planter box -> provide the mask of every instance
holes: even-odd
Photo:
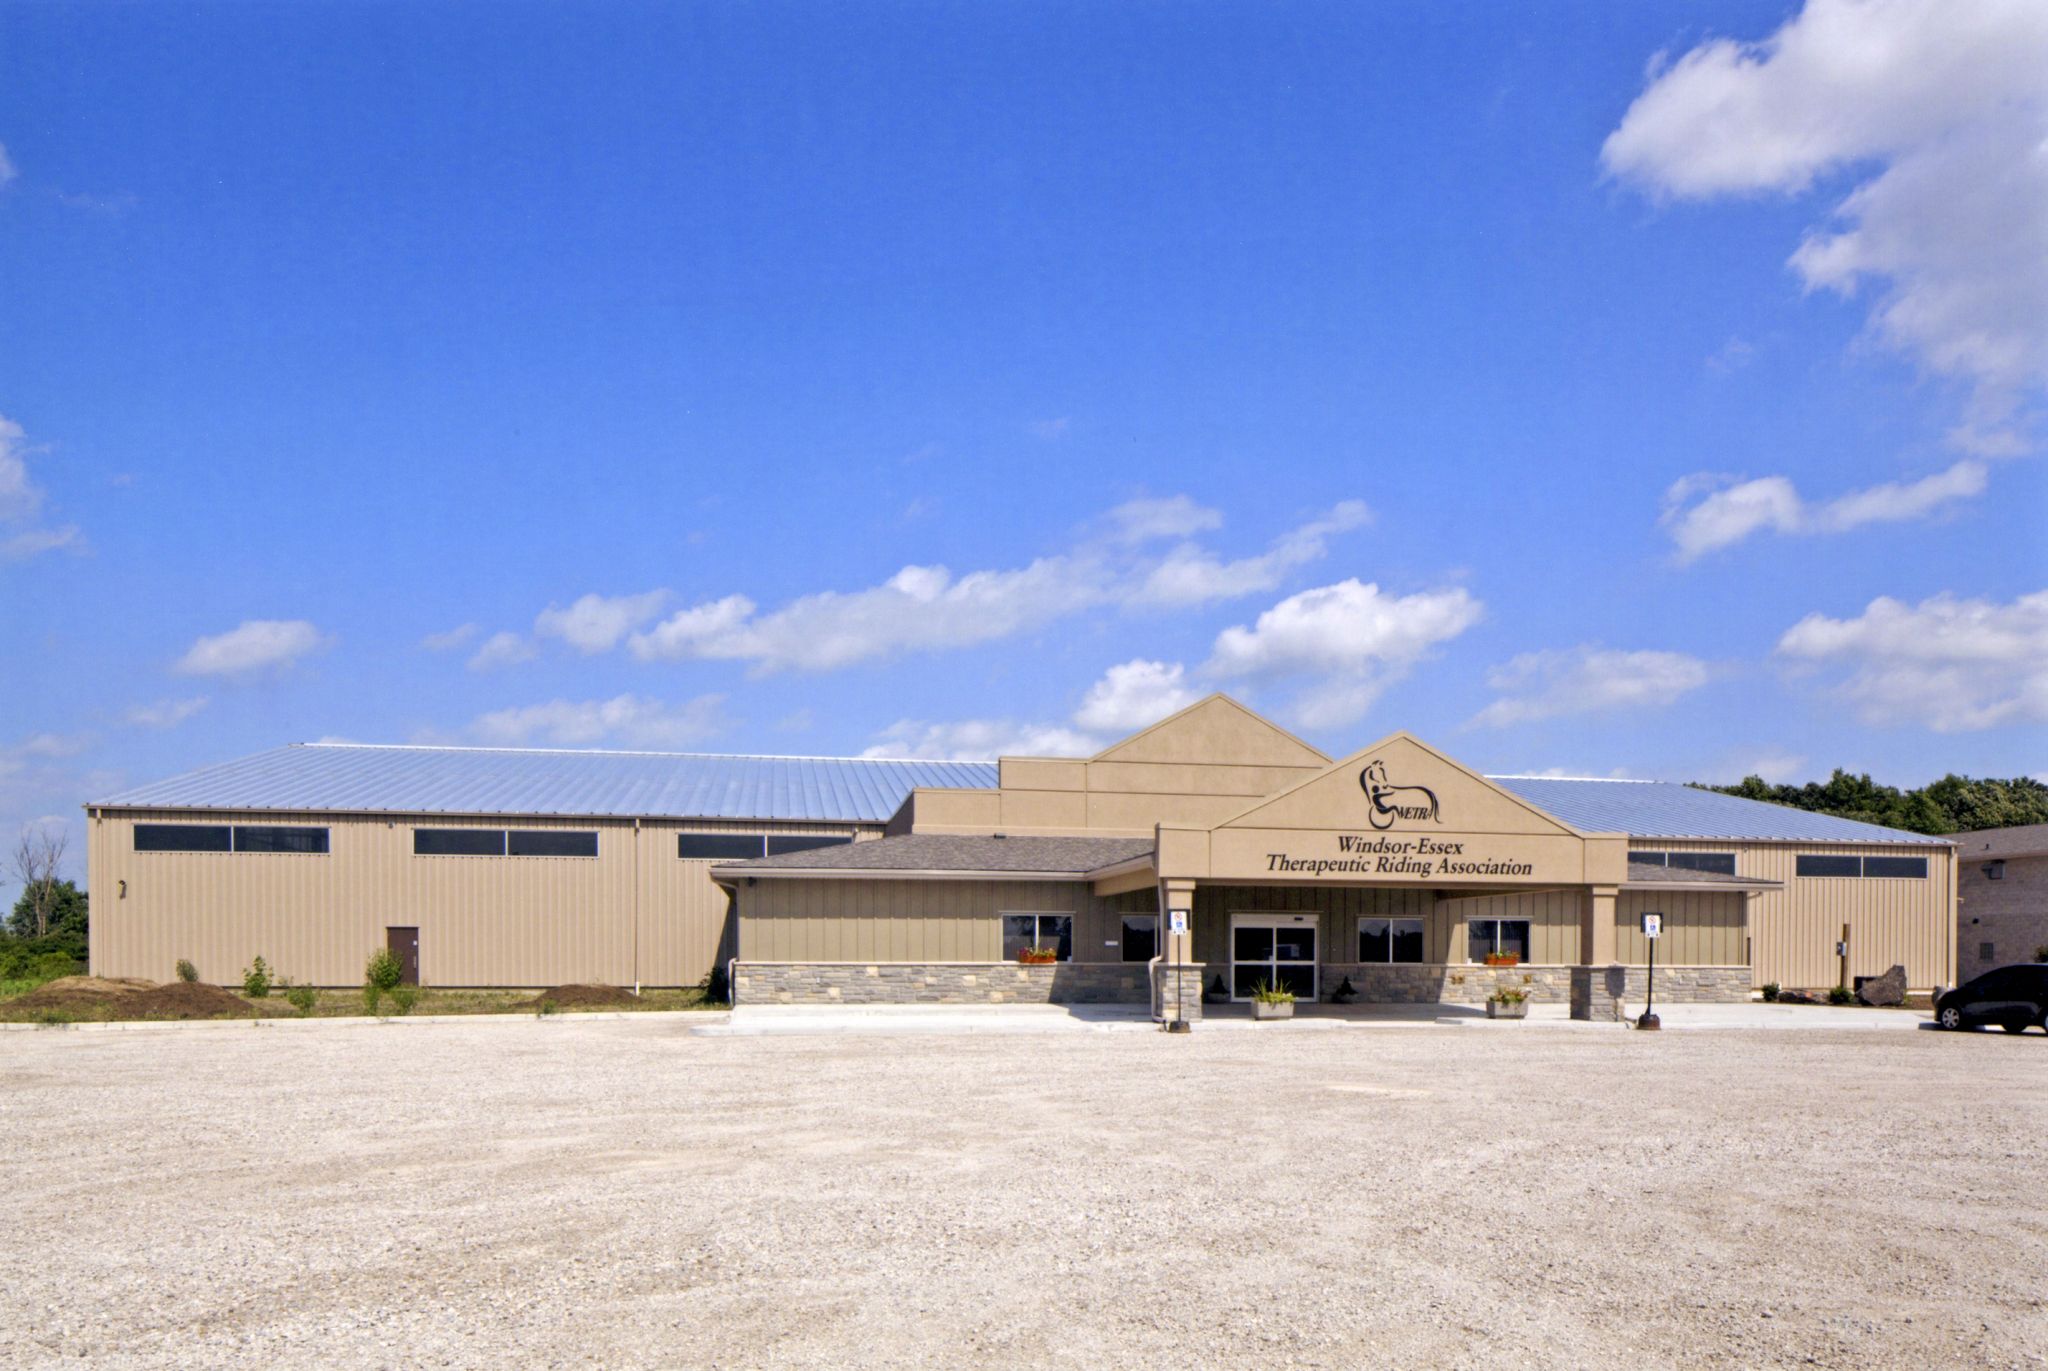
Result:
[[[1528,1004],[1527,1000],[1517,1003],[1505,1003],[1489,1000],[1486,1005],[1488,1017],[1494,1019],[1523,1019],[1527,1018]]]
[[[1255,1021],[1290,1019],[1294,1016],[1295,1005],[1293,1001],[1273,1003],[1255,1001],[1251,1001],[1252,1015]]]

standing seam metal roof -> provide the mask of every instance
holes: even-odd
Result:
[[[321,812],[573,815],[878,823],[889,818],[914,787],[989,789],[999,784],[993,762],[298,743],[201,769],[92,802],[101,807]],[[1657,839],[1907,843],[1940,847],[1946,840],[1665,782],[1502,776],[1492,780],[1576,829]]]
[[[913,787],[988,788],[998,784],[995,763],[880,759],[707,755],[701,754],[303,744],[282,747],[132,789],[93,803],[105,807],[342,812],[565,815],[852,822],[881,822],[893,814]]]
[[[1946,840],[1669,782],[1510,776],[1488,778],[1558,819],[1585,832],[1624,832],[1643,839],[1701,839],[1811,842],[1873,842],[1942,845]]]

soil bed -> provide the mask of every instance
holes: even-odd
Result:
[[[594,1009],[634,1009],[643,1005],[640,997],[622,987],[588,984],[577,984],[557,987],[544,991],[529,1004],[530,1009],[550,1006],[559,1010]]]

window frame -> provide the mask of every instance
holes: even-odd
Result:
[[[599,857],[601,850],[600,830],[542,829],[507,829],[505,843],[507,856],[525,858],[552,858],[574,860],[590,860]],[[516,841],[523,838],[530,840],[537,838],[559,840],[587,838],[589,842],[589,852],[571,852],[521,851],[515,850]]]
[[[264,824],[232,824],[232,850],[237,854],[245,853],[256,855],[331,855],[331,827],[313,825]],[[248,847],[244,845],[244,833],[263,832],[286,834],[318,835],[316,847]]]
[[[1862,858],[1860,854],[1820,853],[1797,853],[1795,857],[1795,879],[1862,879]],[[1817,863],[1852,863],[1855,869],[1846,871],[1809,871],[1802,869],[1808,862]]]
[[[507,855],[507,829],[451,828],[439,828],[427,826],[414,826],[412,830],[413,840],[413,857],[456,857],[460,858],[491,857],[503,857]],[[421,851],[421,837],[429,835],[461,835],[465,837],[497,838],[496,851],[466,850],[438,851]]]
[[[1119,948],[1121,961],[1125,963],[1148,963],[1160,955],[1160,915],[1155,912],[1122,912],[1120,916]],[[1134,921],[1150,923],[1151,952],[1141,957],[1134,957],[1130,951],[1131,926]]]
[[[767,834],[759,832],[721,831],[713,832],[687,831],[677,833],[677,860],[723,862],[751,860],[765,855]],[[708,840],[726,840],[736,843],[752,840],[756,849],[750,853],[730,851],[714,855],[685,853],[682,845],[693,840],[701,842]]]
[[[768,833],[764,835],[766,856],[775,856],[840,846],[851,845],[855,840],[851,835],[808,833]]]
[[[1016,963],[1018,954],[1010,948],[1011,935],[1008,927],[1010,919],[1034,919],[1031,947],[1043,947],[1046,941],[1045,920],[1065,920],[1064,937],[1058,940],[1055,965],[1073,961],[1073,925],[1076,915],[1071,911],[1002,910],[998,912],[1000,945],[1003,962]]]
[[[1383,916],[1360,916],[1356,921],[1356,941],[1357,965],[1421,965],[1427,963],[1427,919],[1410,916]],[[1367,957],[1365,947],[1366,925],[1370,923],[1380,923],[1386,926],[1381,936],[1386,942],[1387,957],[1379,959]],[[1397,925],[1414,924],[1413,935],[1417,941],[1418,955],[1412,959],[1394,956],[1401,936],[1397,931]]]
[[[1469,919],[1465,920],[1466,926],[1467,959],[1470,964],[1484,966],[1486,956],[1500,952],[1499,928],[1503,925],[1520,924],[1523,929],[1520,965],[1533,965],[1533,920],[1523,918]],[[1491,924],[1494,929],[1493,946],[1484,950],[1474,949],[1472,934],[1474,924]]]
[[[1864,854],[1862,861],[1864,879],[1905,880],[1928,880],[1930,866],[1929,859],[1924,856],[1912,856],[1892,854]],[[1889,871],[1873,872],[1870,867],[1873,862],[1917,864],[1917,870],[1909,873]]]
[[[233,825],[166,822],[137,822],[131,828],[131,850],[137,853],[212,854],[229,854],[233,852]],[[143,846],[144,831],[154,834],[175,832],[218,833],[222,839],[221,846]]]

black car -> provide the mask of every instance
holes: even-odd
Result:
[[[1943,1029],[1972,1028],[1994,1023],[2015,1034],[2036,1023],[2048,1028],[2048,964],[2024,964],[1997,968],[1938,996],[1934,1003],[1935,1022]]]

